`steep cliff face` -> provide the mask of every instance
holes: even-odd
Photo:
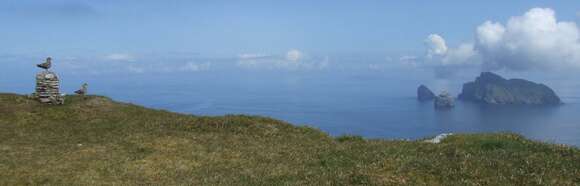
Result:
[[[508,80],[496,74],[489,72],[484,72],[473,82],[464,83],[462,93],[457,97],[461,100],[471,101],[489,104],[507,104],[530,105],[556,105],[561,104],[561,100],[552,89],[545,85],[521,79],[510,79]]]
[[[435,94],[429,89],[424,85],[420,85],[417,90],[417,99],[420,101],[429,101],[434,99],[435,98]]]

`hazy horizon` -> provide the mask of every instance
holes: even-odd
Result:
[[[580,67],[580,36],[577,24],[580,20],[580,5],[573,1],[527,1],[455,2],[449,1],[427,2],[420,1],[388,2],[365,1],[361,2],[307,1],[278,2],[260,1],[231,2],[213,1],[173,1],[169,2],[149,1],[84,1],[56,0],[44,1],[0,1],[0,20],[6,25],[0,32],[0,58],[4,71],[0,87],[5,90],[8,82],[28,79],[24,75],[34,72],[33,64],[41,63],[48,56],[55,58],[54,70],[71,77],[77,83],[86,79],[101,77],[145,76],[151,74],[166,76],[173,74],[201,74],[207,72],[226,74],[260,74],[273,79],[278,72],[300,77],[303,73],[320,74],[363,74],[403,72],[404,76],[417,76],[421,81],[438,89],[455,89],[438,84],[460,83],[475,76],[482,71],[493,71],[509,77],[520,77],[558,85],[560,80],[580,80],[576,74]]]

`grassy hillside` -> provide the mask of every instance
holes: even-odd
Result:
[[[580,185],[580,149],[534,142],[512,134],[453,135],[437,145],[418,141],[402,141],[368,140],[354,136],[332,137],[316,129],[308,127],[297,127],[284,122],[264,117],[244,116],[202,117],[149,109],[134,105],[118,103],[104,97],[92,96],[85,98],[67,96],[67,104],[62,106],[49,106],[41,105],[20,95],[0,94],[0,185],[45,184],[63,185],[110,184],[126,185],[141,184],[172,185],[180,184],[205,185],[439,185]]]

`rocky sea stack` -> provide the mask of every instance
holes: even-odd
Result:
[[[434,103],[434,107],[437,109],[449,109],[454,107],[455,106],[454,102],[454,98],[448,93],[444,91],[436,97]]]
[[[503,105],[511,104],[514,105],[557,105],[561,104],[561,100],[552,89],[545,85],[521,79],[510,79],[508,80],[496,74],[489,72],[484,72],[473,82],[464,83],[462,93],[457,97],[461,100],[470,101],[488,104]]]
[[[424,85],[420,85],[417,90],[417,99],[420,101],[429,101],[434,99],[435,98],[435,94],[428,88]]]

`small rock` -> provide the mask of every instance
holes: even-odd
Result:
[[[417,97],[419,101],[429,101],[434,99],[435,98],[435,94],[428,88],[424,85],[420,85],[417,90]]]
[[[444,134],[440,134],[435,137],[436,138],[425,140],[425,142],[437,144],[441,142],[444,139],[449,136],[453,135],[453,133],[442,133]]]
[[[444,109],[453,108],[454,106],[454,98],[444,91],[439,95],[436,97],[435,98],[434,106],[438,109]]]

